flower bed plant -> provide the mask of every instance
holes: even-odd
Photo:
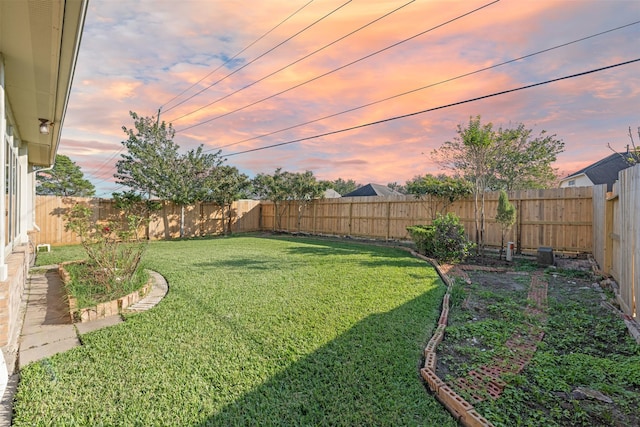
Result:
[[[146,271],[138,269],[128,281],[120,283],[108,291],[100,282],[95,280],[93,274],[94,268],[89,267],[85,261],[78,262],[65,262],[60,264],[59,271],[67,292],[70,314],[72,319],[77,322],[88,321],[120,313],[120,311],[135,303],[150,291],[151,283],[149,275]]]

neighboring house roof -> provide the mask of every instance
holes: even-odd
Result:
[[[62,124],[66,111],[82,33],[88,0],[42,1],[0,1],[0,59],[5,64],[4,87],[10,109],[9,113],[13,119],[14,130],[22,143],[28,144],[28,163],[40,166],[49,166],[53,164],[60,140]],[[40,118],[54,124],[46,135],[39,132]]]
[[[632,166],[624,158],[625,153],[613,153],[607,157],[596,162],[570,175],[563,179],[564,181],[582,174],[586,175],[593,183],[595,185],[607,184],[607,190],[611,191],[614,182],[618,180],[618,172]]]
[[[341,196],[338,192],[333,189],[326,189],[324,193],[324,198],[340,198]]]
[[[352,197],[375,196],[402,196],[402,194],[384,185],[370,183],[342,196],[343,197]]]

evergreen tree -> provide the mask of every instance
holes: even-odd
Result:
[[[95,187],[91,182],[84,178],[84,175],[79,166],[67,156],[58,154],[56,157],[53,169],[44,171],[38,173],[38,180],[36,188],[36,194],[41,195],[51,195],[67,197],[92,197],[95,193]]]

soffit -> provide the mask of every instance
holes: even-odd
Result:
[[[6,97],[14,128],[13,132],[29,149],[29,163],[42,166],[48,166],[53,164],[60,140],[61,131],[71,86],[87,4],[87,0],[1,0],[0,5],[0,52],[5,65],[4,82]],[[39,134],[39,118],[46,119],[53,123],[50,133],[46,135]]]

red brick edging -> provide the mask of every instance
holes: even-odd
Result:
[[[443,298],[442,309],[437,328],[424,350],[425,362],[420,374],[436,397],[455,418],[463,425],[467,427],[493,427],[493,424],[477,412],[473,405],[459,395],[436,374],[436,349],[444,337],[450,305],[449,301],[452,289],[454,283],[446,273],[453,273],[470,284],[470,280],[465,271],[477,268],[473,266],[441,266],[434,260],[410,250],[411,254],[432,264],[447,286],[447,290]],[[470,371],[468,377],[455,380],[457,385],[470,391],[476,402],[482,401],[487,396],[493,399],[498,399],[507,384],[499,376],[505,372],[516,373],[521,372],[533,356],[537,348],[537,343],[542,340],[544,333],[532,325],[528,334],[524,337],[517,335],[512,336],[506,343],[507,347],[512,348],[514,357],[505,364],[503,359],[492,364],[482,366],[476,370]],[[536,272],[532,276],[528,299],[534,304],[526,309],[527,313],[545,319],[545,314],[548,282],[542,279],[542,273]],[[485,271],[507,271],[505,270],[479,266],[477,269]]]

